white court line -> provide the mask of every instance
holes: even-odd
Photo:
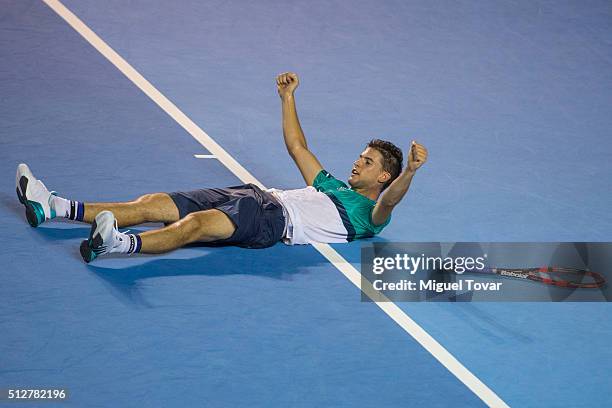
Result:
[[[215,159],[218,158],[214,155],[198,154],[194,154],[194,158],[201,159]]]
[[[253,183],[261,188],[265,187],[198,126],[181,111],[108,45],[58,0],[42,0],[129,79],[219,160],[235,175],[244,183]],[[377,305],[485,403],[491,407],[509,407],[506,403],[464,366],[460,362],[394,303],[386,301],[375,301]],[[355,285],[361,289],[361,274],[347,261],[330,246],[326,244],[315,244],[314,247],[351,281]],[[387,300],[379,293],[365,292],[373,299]]]

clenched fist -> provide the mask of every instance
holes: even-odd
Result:
[[[416,142],[417,141],[412,141],[411,148],[408,156],[408,160],[407,167],[409,171],[414,172],[420,168],[427,160],[428,152],[426,148],[422,145]]]
[[[281,98],[292,95],[295,90],[299,84],[299,79],[297,74],[292,72],[287,72],[281,74],[277,76],[276,80],[278,93]]]

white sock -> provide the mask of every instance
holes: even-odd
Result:
[[[84,216],[84,203],[72,200],[69,200],[55,195],[51,195],[50,206],[56,212],[56,217],[60,217],[67,218],[73,220],[82,221]]]
[[[109,251],[112,253],[125,253],[129,254],[140,251],[140,245],[139,240],[135,234],[130,234],[119,232],[117,236],[118,245],[114,247]]]
[[[58,196],[52,195],[50,206],[56,212],[56,216],[59,217],[69,218],[71,205],[69,200]]]

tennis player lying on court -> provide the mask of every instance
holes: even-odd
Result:
[[[146,194],[131,202],[115,203],[85,203],[62,198],[49,191],[41,181],[36,179],[26,164],[20,164],[17,169],[16,184],[18,198],[25,207],[27,220],[34,227],[52,218],[61,217],[93,224],[88,239],[81,243],[80,252],[87,263],[98,256],[111,253],[163,253],[194,242],[222,243],[251,248],[270,247],[280,240],[288,244],[329,243],[345,242],[378,234],[389,222],[392,210],[407,192],[414,174],[427,159],[427,150],[420,144],[412,141],[406,168],[402,171],[402,151],[391,143],[380,140],[372,140],[354,163],[347,185],[327,172],[308,148],[297,115],[293,94],[299,83],[296,73],[283,73],[276,78],[277,88],[282,101],[282,118],[284,138],[288,152],[294,160],[308,187],[293,190],[262,189],[252,184],[226,188],[214,188],[183,192]],[[138,234],[127,234],[118,231],[118,227],[125,227],[147,222],[160,222],[167,225],[163,228]]]

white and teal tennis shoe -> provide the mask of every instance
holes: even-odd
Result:
[[[124,238],[123,234],[119,233],[116,220],[113,213],[109,211],[102,211],[96,215],[94,222],[92,224],[88,240],[83,240],[80,246],[80,252],[85,262],[89,263],[98,256],[107,254],[112,252],[116,252],[121,247]]]
[[[26,216],[27,220],[32,227],[36,227],[49,219],[55,218],[56,214],[54,209],[51,206],[52,197],[56,194],[54,191],[49,191],[41,181],[35,178],[27,165],[22,163],[18,165],[16,176],[16,190],[19,201],[26,207]]]

